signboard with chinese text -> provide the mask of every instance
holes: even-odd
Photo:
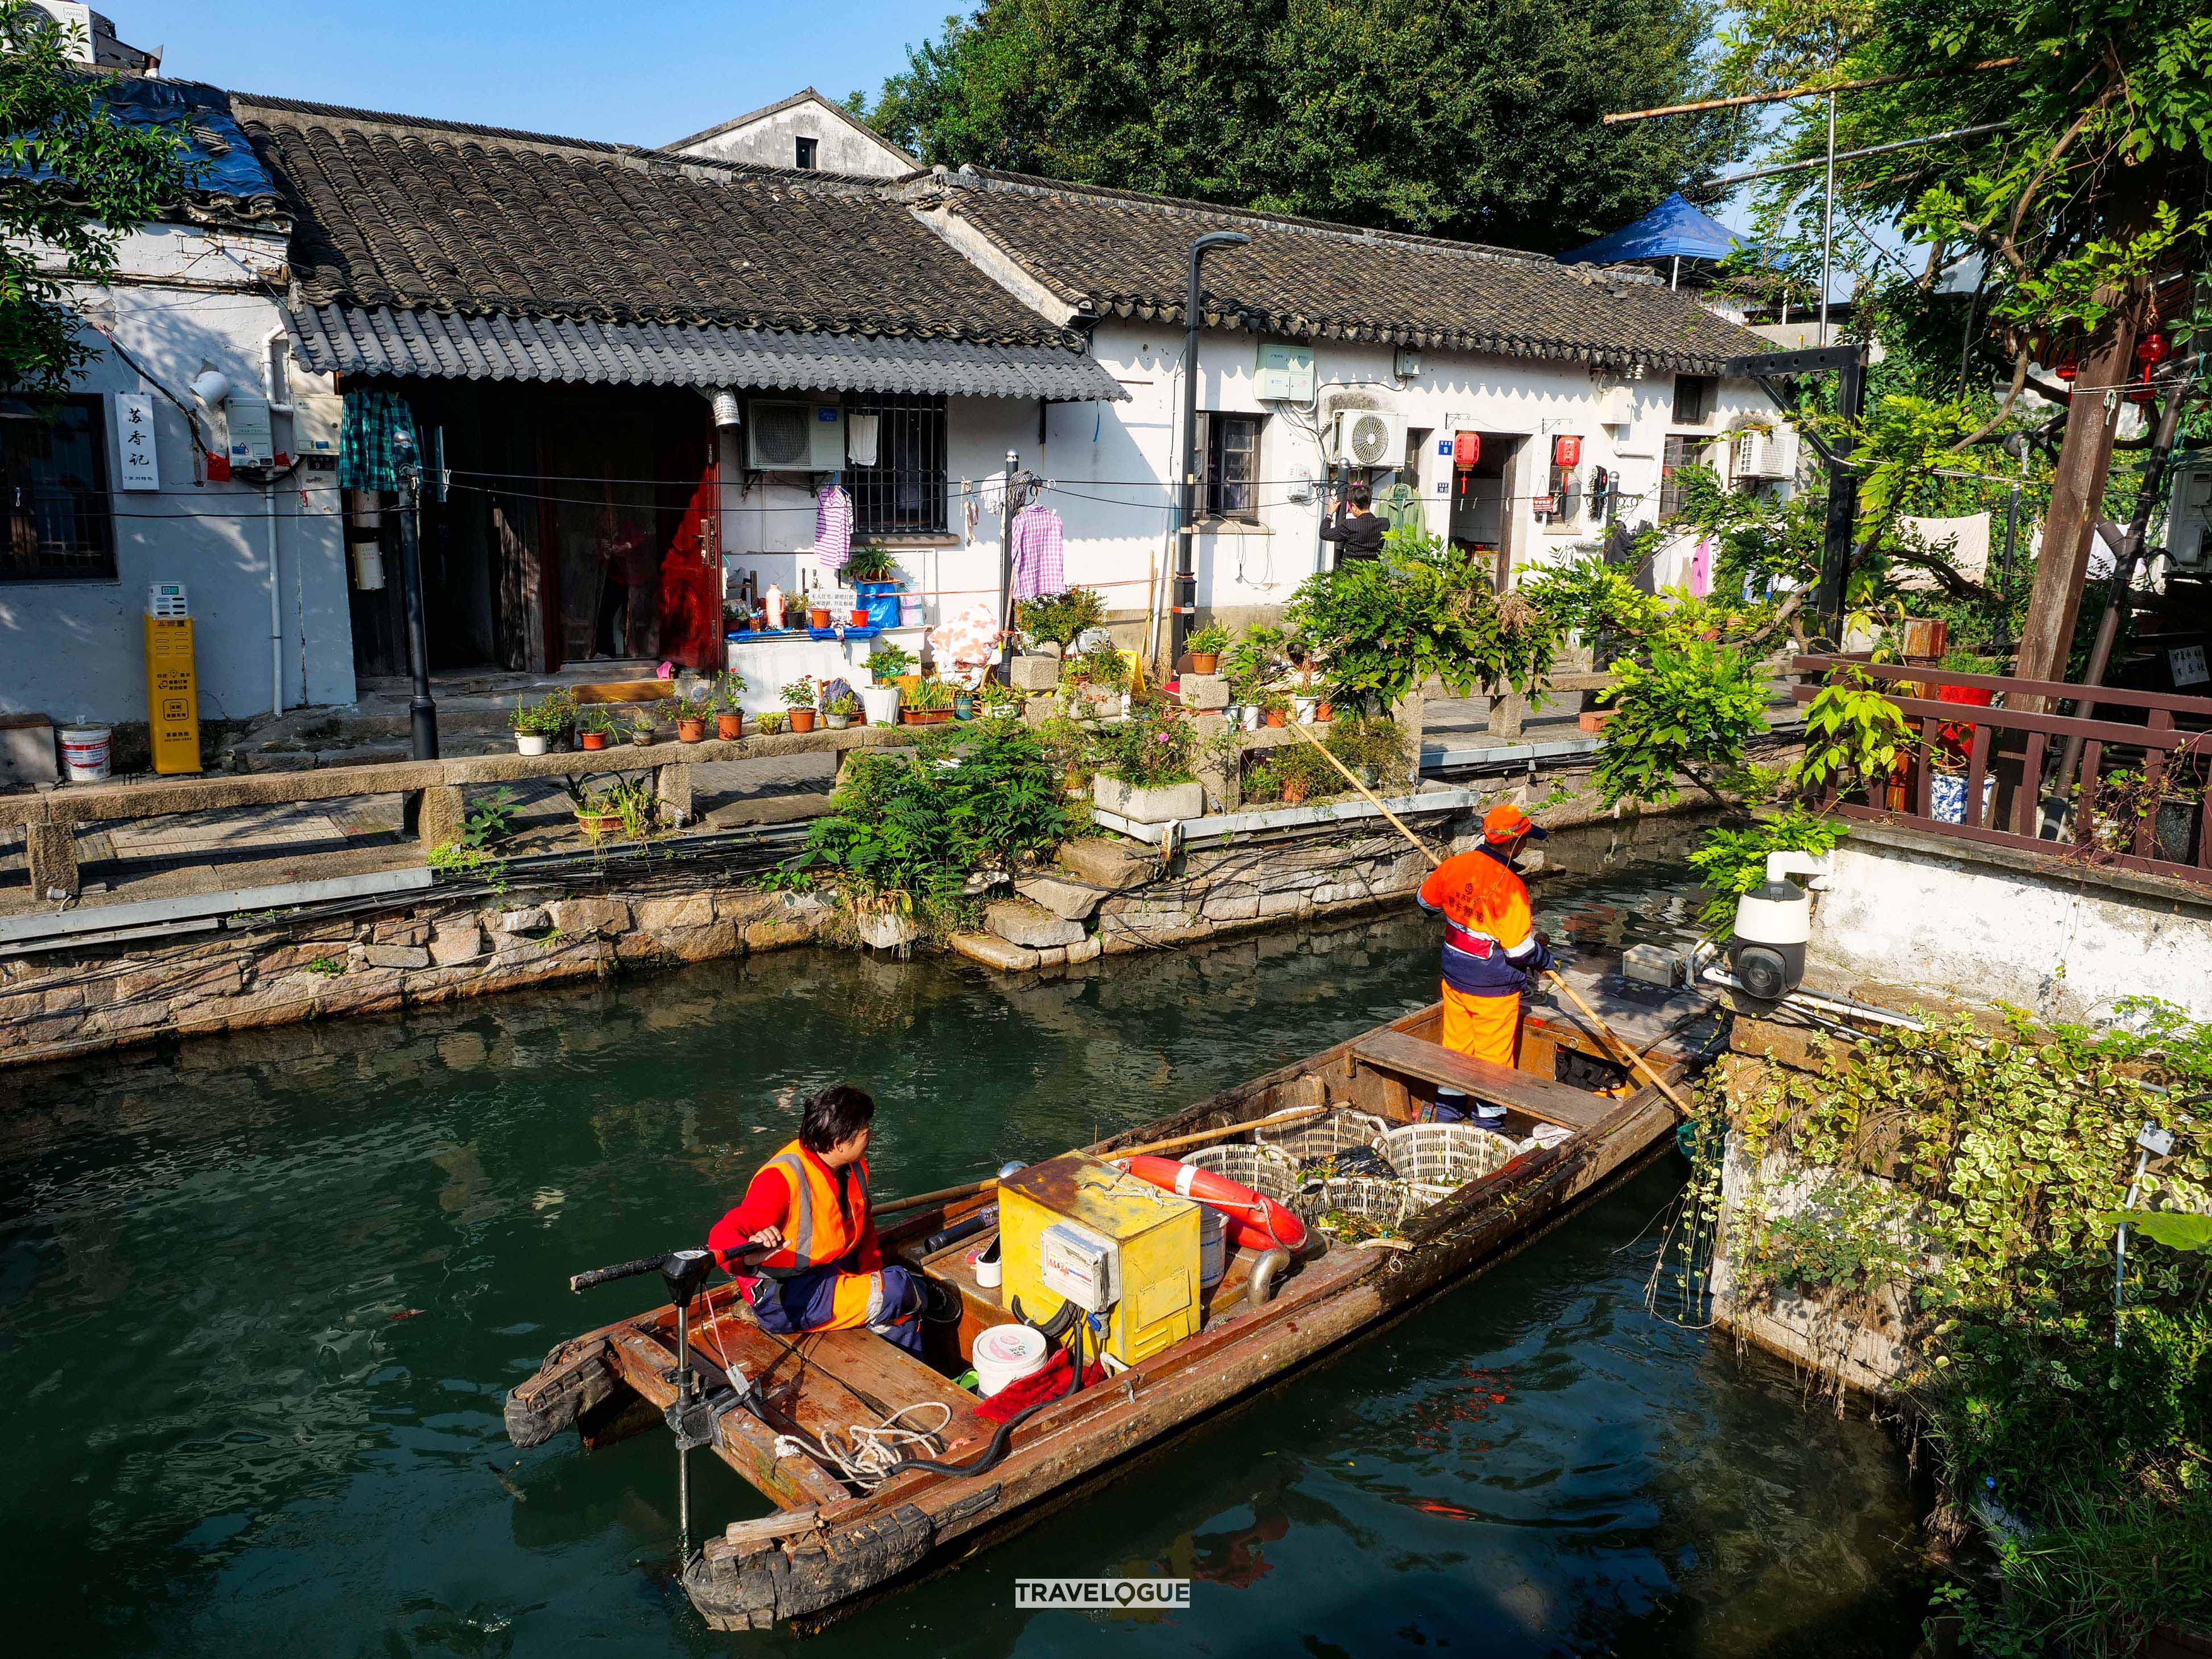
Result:
[[[113,399],[117,434],[119,488],[125,490],[155,491],[160,489],[157,448],[155,428],[152,395],[144,393],[118,393]]]

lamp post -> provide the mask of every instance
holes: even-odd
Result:
[[[403,428],[396,446],[399,526],[407,641],[412,689],[410,708],[411,756],[417,760],[440,758],[436,710],[429,689],[425,599],[419,542],[419,504],[422,474],[422,461]]]
[[[1181,658],[1195,605],[1194,534],[1198,509],[1196,496],[1200,461],[1196,424],[1200,341],[1202,323],[1201,267],[1205,256],[1214,249],[1247,245],[1251,238],[1241,232],[1216,229],[1196,237],[1190,245],[1186,303],[1187,331],[1183,362],[1183,452],[1182,480],[1175,496],[1175,568],[1170,601],[1171,621],[1169,672]]]

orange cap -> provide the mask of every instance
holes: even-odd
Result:
[[[1534,824],[1520,806],[1508,803],[1493,806],[1484,816],[1483,825],[1486,839],[1493,843],[1504,843],[1526,834],[1540,840],[1548,833]]]

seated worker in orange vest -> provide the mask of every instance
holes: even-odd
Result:
[[[798,1138],[778,1152],[757,1175],[741,1201],[710,1229],[708,1242],[722,1267],[732,1273],[763,1328],[778,1334],[865,1328],[919,1355],[921,1348],[921,1315],[929,1298],[923,1276],[900,1266],[885,1266],[870,1212],[866,1158],[875,1104],[866,1091],[842,1083],[821,1090],[806,1103]],[[740,1261],[735,1254],[749,1245],[766,1248],[766,1256]]]
[[[1442,1045],[1449,1049],[1510,1067],[1515,1063],[1522,991],[1553,961],[1545,936],[1534,928],[1528,892],[1514,861],[1528,840],[1547,836],[1518,806],[1502,803],[1485,814],[1483,845],[1439,864],[1418,890],[1420,906],[1443,916]],[[1465,1095],[1440,1088],[1434,1115],[1437,1121],[1465,1121],[1469,1115]],[[1475,1122],[1493,1127],[1506,1115],[1503,1106],[1477,1102],[1472,1115]]]

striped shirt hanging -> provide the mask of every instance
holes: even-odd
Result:
[[[1012,597],[1020,600],[1058,593],[1065,590],[1062,521],[1056,511],[1041,505],[1031,505],[1017,514],[1012,527]]]
[[[815,556],[823,568],[839,569],[847,562],[851,549],[854,508],[850,496],[834,483],[823,488],[817,497],[814,546]]]

